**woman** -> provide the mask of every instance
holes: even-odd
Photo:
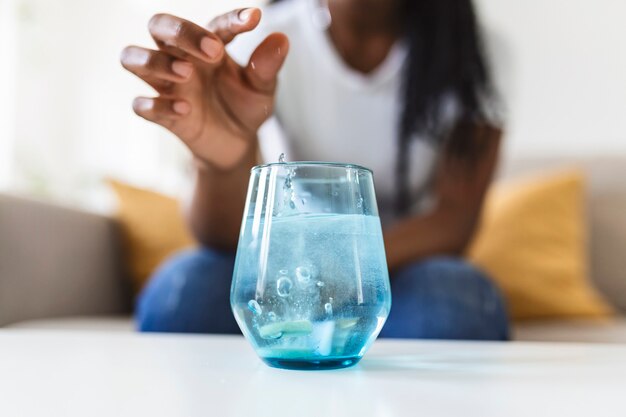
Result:
[[[166,127],[186,144],[194,156],[197,178],[189,219],[191,228],[205,249],[181,254],[166,262],[153,277],[139,299],[137,316],[140,330],[229,333],[239,332],[229,308],[229,292],[234,258],[250,167],[259,163],[260,146],[266,150],[273,126],[280,126],[291,159],[348,161],[374,168],[394,303],[382,336],[392,337],[505,340],[509,334],[502,299],[490,279],[460,258],[476,227],[484,195],[495,167],[501,135],[492,115],[493,99],[488,71],[482,54],[471,0],[328,0],[327,6],[315,0],[286,0],[268,8],[262,22],[260,9],[239,9],[213,19],[207,29],[171,15],[155,15],[148,26],[158,48],[153,50],[132,46],[123,50],[122,65],[156,89],[157,98],[137,98],[132,105],[139,116]],[[277,119],[264,124],[274,112]]]

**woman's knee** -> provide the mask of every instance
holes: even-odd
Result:
[[[389,321],[389,327],[384,335],[398,337],[444,338],[451,339],[490,339],[503,340],[508,338],[508,328],[506,310],[498,288],[482,271],[461,259],[444,257],[439,257],[411,265],[398,272],[392,280],[393,306]]]
[[[498,296],[499,292],[492,280],[481,270],[461,258],[447,257],[435,257],[409,266],[399,271],[393,281],[403,288],[419,291],[426,287],[437,293],[447,294],[454,293],[468,293],[473,295]],[[474,297],[474,301],[478,298]]]
[[[136,317],[139,331],[234,333],[238,330],[230,311],[229,294],[234,262],[234,254],[202,248],[181,252],[171,257],[163,263],[153,275],[138,298]]]

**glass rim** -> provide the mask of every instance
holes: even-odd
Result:
[[[342,168],[355,169],[365,171],[373,174],[372,170],[366,167],[357,164],[351,163],[334,162],[314,161],[290,161],[288,162],[276,162],[264,164],[257,165],[252,168],[251,172],[266,168],[280,167],[299,166],[325,167],[330,168]]]

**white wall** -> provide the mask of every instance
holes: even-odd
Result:
[[[145,24],[156,11],[172,12],[202,23],[217,13],[238,6],[260,4],[262,0],[40,0],[0,0],[0,161],[0,189],[12,189],[72,203],[99,202],[102,176],[115,176],[134,183],[173,193],[185,182],[186,151],[168,132],[135,116],[130,107],[133,96],[152,93],[144,84],[123,70],[119,64],[119,52],[128,43],[151,45]],[[491,37],[498,71],[509,107],[505,155],[626,154],[626,23],[626,0],[477,0]]]
[[[626,0],[477,0],[485,24],[493,40],[497,66],[509,107],[508,133],[506,152],[508,156],[547,155],[626,155]]]
[[[0,67],[0,189],[8,187],[12,180],[13,166],[13,139],[15,132],[15,104],[16,66],[9,64],[16,61],[17,54],[16,41],[17,25],[14,17],[16,13],[16,0],[0,0],[0,56],[4,58]]]
[[[154,91],[121,67],[118,56],[125,45],[134,44],[155,47],[146,27],[149,19],[156,12],[170,12],[204,25],[212,17],[233,7],[231,0],[0,0],[1,5],[15,3],[14,12],[1,15],[11,23],[15,33],[7,42],[16,58],[1,62],[0,76],[12,68],[16,77],[5,97],[12,97],[7,105],[14,113],[0,113],[0,135],[8,137],[1,155],[14,165],[12,169],[5,165],[0,173],[1,188],[80,205],[97,206],[110,197],[101,195],[106,188],[102,182],[102,177],[116,177],[129,182],[174,194],[185,183],[188,164],[188,152],[169,132],[134,115],[130,105],[136,95],[155,95]],[[261,1],[241,0],[236,5],[257,5]],[[7,29],[0,27],[2,36]]]

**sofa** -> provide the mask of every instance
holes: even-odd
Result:
[[[133,300],[124,262],[123,245],[118,226],[114,218],[0,193],[0,327],[79,330],[133,331],[131,316]],[[602,322],[579,320],[540,320],[513,324],[513,336],[515,340],[540,341],[626,343],[626,180],[626,159],[617,157],[602,158],[556,159],[537,158],[502,162],[496,180],[567,167],[579,167],[586,173],[588,184],[586,203],[589,240],[590,275],[596,288],[617,311],[617,318]]]

